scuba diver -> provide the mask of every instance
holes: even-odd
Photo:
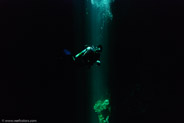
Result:
[[[96,46],[98,47],[92,46],[86,46],[86,48],[82,50],[82,51],[75,55],[72,55],[70,51],[66,49],[64,49],[64,56],[65,58],[63,59],[67,59],[66,61],[73,64],[81,66],[88,66],[90,68],[95,62],[99,67],[101,64],[100,57],[102,50],[102,46],[100,45]]]
[[[73,56],[73,60],[77,63],[84,65],[91,66],[96,62],[99,67],[101,63],[100,58],[100,54],[102,51],[102,46],[100,45],[96,47],[92,46],[87,46],[87,48],[86,48],[77,54],[78,55]]]

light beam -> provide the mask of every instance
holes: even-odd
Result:
[[[89,21],[86,23],[90,25],[86,26],[88,27],[87,31],[89,32],[88,37],[89,40],[92,45],[102,45],[103,47],[101,58],[102,65],[100,67],[94,66],[90,69],[89,76],[89,80],[88,80],[90,88],[90,100],[89,98],[90,106],[90,117],[89,122],[92,123],[97,123],[99,122],[97,114],[94,112],[93,107],[96,101],[97,101],[102,98],[104,98],[107,94],[109,89],[108,88],[109,74],[110,66],[109,68],[110,62],[110,53],[108,35],[108,24],[113,17],[111,10],[111,3],[115,1],[113,0],[90,0],[90,2],[87,0],[88,2],[87,10],[89,11],[87,15],[88,19],[87,20]]]

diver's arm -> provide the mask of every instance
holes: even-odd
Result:
[[[99,67],[101,64],[101,62],[102,61],[98,60],[96,62]]]
[[[76,55],[75,54],[75,58],[77,58],[82,55],[88,50],[85,49],[83,50],[79,53]]]
[[[76,55],[75,54],[75,58],[76,58],[82,55],[84,56],[88,51],[92,49],[91,47],[87,47],[87,48],[83,50],[79,53]]]

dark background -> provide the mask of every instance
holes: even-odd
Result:
[[[81,49],[75,49],[77,45],[84,45],[79,41],[85,39],[85,6],[84,1],[80,0],[77,2],[73,0],[54,0],[50,1],[32,0],[5,0],[0,2],[0,34],[1,60],[0,95],[1,99],[0,108],[0,117],[4,119],[36,119],[40,122],[49,121],[58,121],[70,123],[78,122],[82,123],[87,122],[87,100],[88,95],[85,95],[87,85],[84,81],[86,78],[85,73],[82,73],[84,68],[78,68],[58,59],[62,50],[66,48],[73,52]],[[183,55],[183,11],[184,3],[180,1],[136,0],[126,1],[116,0],[112,5],[113,20],[110,24],[110,29],[111,59],[110,66],[111,70],[110,83],[109,82],[112,100],[112,111],[111,122],[136,122],[141,120],[159,121],[182,120],[183,104],[183,63],[182,59]],[[84,74],[84,78],[76,79],[79,73]]]

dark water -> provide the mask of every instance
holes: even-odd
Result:
[[[83,46],[87,43],[86,10],[85,2],[81,0],[76,1],[68,0],[36,1],[28,0],[20,1],[7,0],[0,2],[1,29],[1,70],[0,95],[1,99],[0,108],[0,116],[4,119],[36,119],[40,122],[49,121],[58,121],[70,123],[78,122],[83,123],[88,122],[89,117],[87,113],[90,110],[89,105],[88,85],[87,80],[88,69],[75,67],[57,60],[61,54],[57,52],[67,49],[73,53],[76,53],[82,50]],[[182,120],[183,102],[183,63],[182,59],[183,55],[183,9],[184,3],[180,1],[172,1],[134,0],[128,1],[117,0],[111,4],[111,11],[113,15],[113,19],[109,24],[109,53],[112,57],[108,60],[110,69],[108,83],[112,99],[112,113],[110,119],[111,122],[117,123],[121,122],[158,121]]]

